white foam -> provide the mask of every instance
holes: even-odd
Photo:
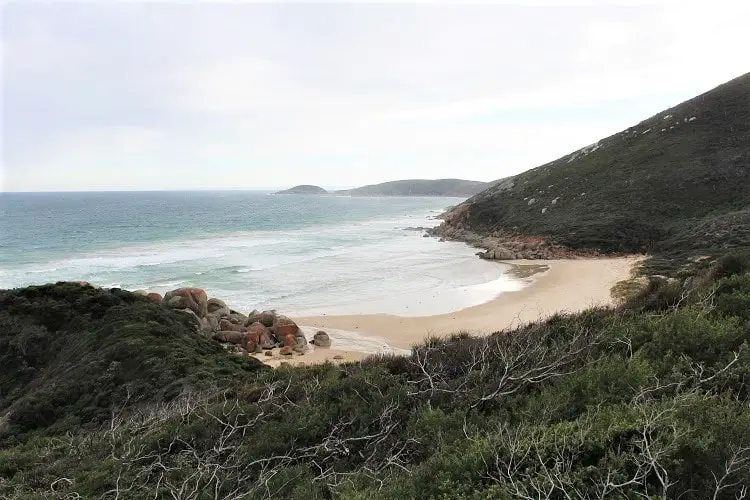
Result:
[[[411,351],[403,349],[390,346],[384,339],[375,336],[367,335],[367,336],[352,331],[326,328],[324,331],[328,334],[331,340],[331,348],[338,350],[346,350],[360,352],[367,354],[387,354],[408,355]],[[300,326],[300,329],[303,333],[308,341],[312,340],[315,333],[322,329],[306,326]],[[314,350],[315,346],[309,345]]]
[[[56,272],[58,268],[52,267],[52,268],[32,269],[31,269],[27,272],[37,274],[42,274]]]
[[[499,263],[480,260],[474,255],[476,250],[462,243],[440,242],[434,238],[423,238],[420,232],[402,230],[408,227],[430,227],[440,222],[428,218],[432,212],[426,210],[422,213],[342,224],[281,231],[246,231],[211,237],[124,246],[116,249],[93,251],[47,263],[41,268],[36,264],[0,269],[0,288],[12,288],[42,281],[83,280],[102,286],[118,286],[128,289],[145,289],[161,293],[184,286],[205,288],[211,297],[219,297],[236,310],[277,309],[291,315],[314,314],[386,313],[411,316],[445,313],[491,300],[500,293],[516,288],[518,284],[504,274],[509,267]]]

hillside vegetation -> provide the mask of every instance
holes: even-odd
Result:
[[[3,292],[0,334],[3,355],[2,410],[13,421],[0,450],[0,497],[24,499],[51,498],[252,498],[345,499],[680,498],[686,500],[742,498],[750,482],[750,276],[747,260],[725,257],[704,274],[684,281],[657,279],[618,310],[593,310],[478,339],[461,334],[446,340],[428,340],[406,357],[372,357],[361,363],[264,370],[191,334],[182,316],[123,291],[99,291],[70,283]],[[51,418],[37,419],[43,401]]]
[[[145,298],[120,289],[104,290],[76,283],[61,283],[0,292],[0,444],[14,441],[35,432],[51,433],[78,432],[88,428],[98,428],[109,419],[114,405],[125,407],[171,401],[186,392],[193,392],[241,380],[262,366],[256,359],[228,356],[217,343],[197,334],[196,327],[187,315],[153,303]]]
[[[379,184],[365,186],[353,189],[336,191],[335,194],[341,195],[364,196],[433,196],[456,197],[469,197],[488,187],[491,183],[458,179],[439,179],[435,180],[423,179],[410,179],[387,182]]]
[[[452,224],[480,234],[502,232],[508,235],[536,236],[576,251],[650,253],[656,257],[650,264],[653,269],[674,271],[694,257],[720,255],[728,251],[750,248],[750,74],[746,74],[695,98],[660,113],[628,129],[485,190],[456,208]]]

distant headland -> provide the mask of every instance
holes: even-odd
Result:
[[[312,185],[298,185],[289,189],[276,192],[274,194],[297,195],[318,195],[331,194],[326,190],[318,186]]]
[[[274,194],[320,195],[329,194],[344,196],[420,196],[453,197],[470,197],[490,187],[492,183],[459,179],[407,179],[368,185],[356,188],[330,192],[321,187],[313,185],[299,185],[286,190],[280,191]]]

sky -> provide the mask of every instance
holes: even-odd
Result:
[[[49,191],[276,188],[300,184],[354,186],[405,178],[461,178],[488,181],[519,173],[583,147],[750,70],[747,63],[747,22],[750,2],[580,2],[576,5],[554,2],[403,4],[394,3],[268,4],[232,1],[15,2],[2,2],[0,44],[2,75],[2,173],[0,191]]]

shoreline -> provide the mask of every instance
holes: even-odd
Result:
[[[636,265],[642,261],[642,256],[548,260],[522,260],[502,261],[516,268],[509,273],[522,276],[534,266],[529,284],[520,290],[501,293],[490,301],[453,312],[430,316],[410,317],[382,314],[344,315],[331,315],[295,317],[298,324],[318,329],[347,331],[368,338],[376,338],[384,340],[390,348],[407,350],[431,336],[444,337],[455,333],[466,332],[476,335],[486,335],[499,331],[510,329],[549,317],[557,313],[578,312],[596,306],[608,306],[616,303],[611,290],[617,283],[631,278]],[[349,350],[335,353],[348,361],[358,361],[368,353]],[[315,350],[316,359],[308,358],[308,362],[324,362],[332,357],[335,350],[335,343],[330,356]],[[305,357],[300,357],[298,362],[305,362]]]

